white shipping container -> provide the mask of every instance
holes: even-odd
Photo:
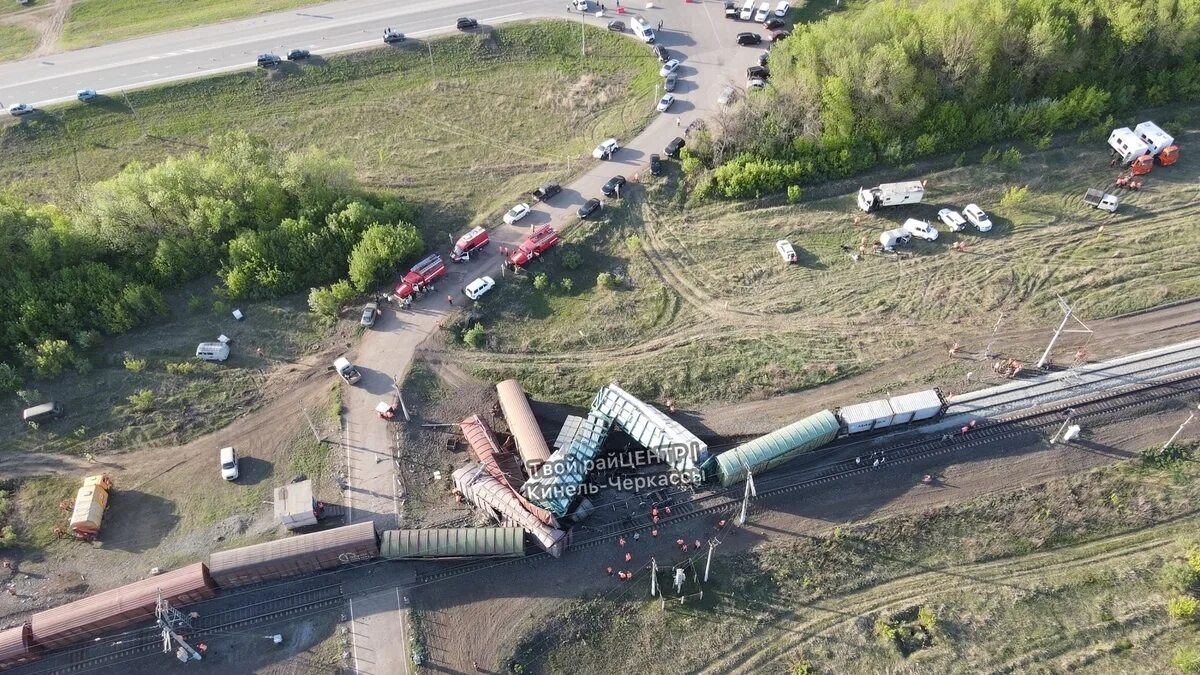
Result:
[[[847,433],[858,433],[887,427],[892,424],[893,412],[889,403],[886,399],[877,400],[843,407],[838,411],[838,415],[845,425]]]
[[[942,409],[943,403],[937,390],[929,390],[892,397],[889,402],[894,414],[893,424],[901,424],[928,419],[937,416]]]

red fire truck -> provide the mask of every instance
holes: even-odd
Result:
[[[486,246],[490,240],[487,231],[482,227],[475,227],[458,239],[451,254],[451,259],[455,262],[462,262],[470,259],[473,252]]]
[[[561,240],[555,230],[550,225],[543,225],[535,230],[510,256],[509,260],[513,265],[522,266],[536,258],[557,244]]]
[[[415,265],[403,278],[402,282],[395,288],[395,295],[397,299],[404,299],[429,289],[435,280],[446,275],[447,271],[446,266],[439,254],[432,254]]]

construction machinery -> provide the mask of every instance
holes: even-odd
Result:
[[[106,473],[85,477],[83,485],[78,491],[71,507],[71,516],[68,529],[75,537],[84,540],[93,540],[98,535],[109,500],[109,493],[113,485],[111,478]]]

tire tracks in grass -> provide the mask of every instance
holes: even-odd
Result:
[[[1122,534],[1049,551],[979,563],[930,570],[892,580],[850,593],[815,601],[784,615],[767,626],[777,637],[745,645],[735,653],[718,660],[700,672],[715,675],[741,670],[759,669],[777,658],[787,655],[802,643],[867,614],[897,609],[950,592],[1005,586],[1021,593],[1036,590],[1016,583],[1029,579],[1040,580],[1116,559],[1174,546],[1179,535],[1194,530],[1194,523],[1189,522],[1199,511],[1191,511],[1168,522]],[[814,617],[794,622],[802,613],[818,612]]]

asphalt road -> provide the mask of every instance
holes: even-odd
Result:
[[[382,44],[382,31],[389,26],[413,38],[453,31],[456,17],[475,17],[483,26],[549,14],[566,16],[566,3],[552,3],[547,0],[421,0],[399,3],[394,0],[344,0],[337,2],[141,38],[27,60],[0,64],[0,101],[6,106],[19,102],[41,105],[73,99],[76,91],[87,88],[107,93],[251,67],[259,53],[272,52],[282,57],[292,48],[304,48],[321,55]]]

